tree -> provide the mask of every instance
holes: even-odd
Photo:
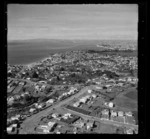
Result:
[[[58,77],[57,75],[57,80],[60,81],[59,75]]]
[[[61,66],[60,71],[64,71],[65,70],[63,66],[62,68]]]
[[[116,131],[117,134],[124,134],[123,128],[117,128]]]
[[[51,93],[53,88],[52,87],[52,86],[48,86],[45,90],[45,92],[47,95],[50,91]]]
[[[32,78],[38,78],[38,74],[34,71],[32,75]]]

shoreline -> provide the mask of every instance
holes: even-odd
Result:
[[[40,64],[44,61],[50,58],[51,56],[52,55],[56,53],[51,53],[53,54],[50,53],[49,55],[42,58],[36,61],[24,64],[11,64],[7,63],[7,65],[16,66],[20,65],[23,66],[28,67],[32,67],[36,65]],[[134,52],[137,52],[135,49]],[[109,52],[114,52],[112,51],[111,51]],[[57,53],[59,53],[58,51]]]
[[[22,64],[23,66],[32,67],[39,64],[43,64],[41,63],[43,62],[50,58],[50,56],[46,57],[45,57],[41,59],[38,61],[26,64]]]
[[[40,64],[51,57],[50,55],[48,56],[43,58],[37,61],[25,64],[6,64],[9,65],[18,66],[19,65],[24,66],[29,68],[30,66],[30,68],[35,66],[36,65]]]

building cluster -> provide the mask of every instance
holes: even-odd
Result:
[[[31,102],[29,101],[25,106],[25,104],[21,107],[21,100],[24,101],[24,98],[29,97],[35,98],[29,92],[25,92],[21,94],[17,94],[8,96],[7,101],[7,103],[9,106],[7,110],[8,118],[7,117],[7,122],[8,132],[14,132],[14,128],[17,128],[12,126],[14,126],[14,124],[16,124],[20,125],[20,122],[22,122],[27,118],[47,108],[52,106],[52,105],[56,104],[65,99],[68,97],[73,95],[79,91],[78,88],[74,87],[70,87],[67,93],[65,90],[65,92],[56,97],[55,94],[56,93],[53,93],[43,101],[42,100],[40,101],[40,97],[38,97],[39,99],[34,101],[29,105],[27,104]],[[15,107],[14,108],[14,104],[16,104],[16,101],[18,105]],[[35,85],[36,90],[37,89],[37,85]],[[18,102],[19,100],[19,104]],[[21,109],[21,112],[20,110]]]
[[[86,92],[89,93],[81,97],[75,102],[74,101],[72,105],[72,102],[68,105],[65,107],[67,108],[80,113],[87,115],[91,115],[97,117],[98,117],[102,120],[107,120],[114,121],[122,123],[131,124],[136,125],[137,124],[136,119],[131,111],[125,111],[117,110],[115,106],[115,103],[110,101],[106,101],[106,98],[102,95],[104,94],[98,93],[100,94],[92,93],[95,91],[89,90]],[[97,103],[98,100],[101,103]]]
[[[97,85],[95,88],[96,91],[88,90],[87,95],[83,96],[71,105],[67,105],[66,108],[86,115],[91,115],[96,117],[102,120],[112,121],[129,124],[135,124],[134,116],[133,116],[132,112],[117,111],[115,108],[115,104],[111,100],[116,96],[117,92],[112,90],[117,89],[120,94],[122,88],[127,87],[134,87],[137,85],[138,81],[136,74],[137,72],[137,57],[133,56],[125,56],[104,54],[94,51],[66,51],[68,52],[54,54],[43,60],[33,65],[28,66],[14,65],[16,66],[8,65],[7,98],[7,111],[8,115],[7,122],[7,130],[10,134],[11,132],[15,133],[18,132],[19,124],[27,118],[49,107],[50,107],[79,92],[82,87],[93,85]],[[82,128],[84,125],[81,118],[72,115],[68,113],[61,116],[55,113],[50,116],[57,120],[68,124],[72,124],[75,128],[73,128],[73,132],[76,132],[77,128]],[[60,126],[55,121],[51,121],[46,125],[42,125],[37,129],[41,129],[45,133],[49,133],[53,132],[55,128]],[[93,124],[89,122],[86,128],[87,130],[93,126]],[[131,129],[126,132],[131,134],[132,130]],[[96,102],[99,102],[100,106],[96,106]],[[60,133],[60,131],[56,129],[56,133]]]
[[[101,119],[104,120],[109,120],[118,122],[123,123],[131,124],[135,125],[136,123],[133,115],[132,112],[128,111],[130,112],[116,111],[108,109],[103,109],[101,112]]]
[[[46,117],[48,117],[46,122],[42,123],[36,127],[36,129],[35,133],[50,134],[64,134],[68,133],[72,134],[87,133],[98,133],[98,130],[99,132],[101,127],[102,127],[100,123],[98,125],[98,122],[93,119],[94,120],[84,118],[71,113],[63,113],[53,112]],[[138,131],[134,130],[136,129],[131,128],[125,128],[124,127],[123,132],[129,134],[133,134]],[[43,121],[43,118],[42,119]],[[116,128],[117,130],[117,127]]]
[[[130,74],[136,70],[137,70],[137,59],[134,55],[134,57],[124,57],[115,55],[109,56],[111,55],[101,55],[95,52],[96,53],[90,53],[82,51],[71,51],[69,52],[52,55],[48,58],[40,62],[36,65],[32,67],[27,67],[22,70],[22,72],[18,72],[16,75],[17,78],[26,79],[34,81],[38,81],[45,80],[43,81],[48,82],[51,84],[60,84],[58,83],[65,84],[73,83],[75,82],[71,82],[75,77],[77,78],[79,74],[81,76],[84,72],[84,76],[86,76],[86,77],[83,83],[84,83],[89,79],[91,79],[91,77],[97,76],[105,74],[110,78],[117,77],[123,72]],[[13,73],[13,71],[9,70],[9,72]],[[8,75],[9,78],[12,75]],[[76,80],[77,84],[79,81]]]
[[[49,114],[49,119],[47,123],[46,124],[46,125],[41,124],[36,128],[41,129],[40,132],[41,133],[46,133],[44,134],[51,133],[59,134],[72,133],[77,134],[84,126],[84,130],[90,130],[94,125],[94,121],[89,120],[87,121],[86,121],[82,118],[79,116],[69,113],[63,113],[65,114],[55,112],[50,115]],[[69,128],[66,127],[69,126]],[[39,129],[38,132],[39,134]]]

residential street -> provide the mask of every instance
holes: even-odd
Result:
[[[72,96],[56,104],[51,107],[39,112],[39,113],[36,114],[28,118],[24,121],[22,125],[23,129],[23,130],[28,131],[33,130],[30,128],[34,128],[34,126],[32,125],[36,124],[36,123],[39,119],[40,117],[45,116],[52,110],[53,110],[54,107],[55,109],[61,106],[62,105],[66,104],[70,101],[75,98],[77,98],[81,95],[85,93],[88,89],[88,87],[84,87],[84,88],[80,90],[77,94],[75,94]]]
[[[86,115],[83,114],[69,109],[65,108],[63,108],[69,111],[74,114],[76,114],[80,116],[85,117],[92,120],[95,119],[93,120],[98,121],[105,124],[109,124],[113,125],[124,126],[129,128],[134,127],[132,128],[138,129],[138,125],[129,124],[117,122],[118,121],[105,120],[101,120],[100,118]]]

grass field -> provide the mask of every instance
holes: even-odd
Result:
[[[133,90],[124,95],[127,96],[125,97],[135,100],[137,100],[138,95],[137,97],[137,91],[135,90]]]
[[[109,125],[101,123],[100,122],[99,133],[109,134],[114,133],[116,133],[116,128],[118,127],[111,125]]]
[[[124,96],[120,96],[118,97],[114,100],[114,101],[117,106],[127,108],[132,110],[133,109],[137,109],[137,101],[135,101],[132,99],[130,99]]]

